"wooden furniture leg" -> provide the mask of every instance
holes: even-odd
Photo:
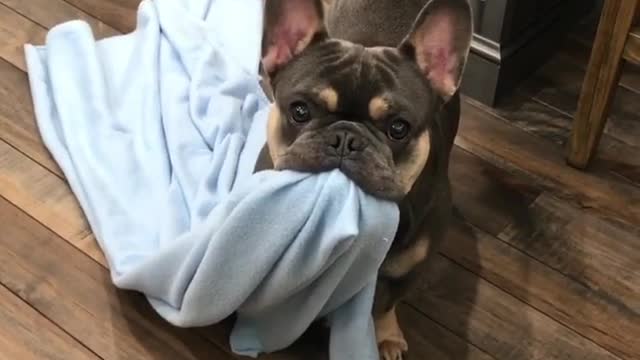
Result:
[[[572,166],[582,169],[588,166],[599,143],[608,115],[610,105],[620,78],[620,70],[624,62],[623,55],[628,35],[634,19],[638,0],[605,0],[585,79],[583,85],[568,147],[567,162]]]

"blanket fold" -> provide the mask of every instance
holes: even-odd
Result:
[[[189,327],[214,324],[236,312],[238,316],[230,340],[235,353],[252,356],[284,349],[296,340],[312,322],[326,316],[331,327],[330,359],[378,359],[371,316],[377,271],[393,240],[400,216],[395,204],[369,196],[337,170],[314,175],[290,171],[252,172],[259,152],[265,143],[269,101],[260,88],[258,69],[262,24],[263,0],[144,0],[139,7],[137,29],[129,34],[96,41],[88,24],[74,20],[51,28],[44,45],[24,45],[37,123],[44,143],[65,174],[108,261],[115,286],[143,293],[160,316],[176,326]]]

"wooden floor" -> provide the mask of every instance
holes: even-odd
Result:
[[[500,107],[491,110],[469,100],[464,103],[461,130],[453,156],[452,173],[458,217],[450,241],[435,264],[434,270],[400,311],[411,347],[411,359],[534,359],[547,360],[640,359],[640,111],[640,69],[626,68],[597,160],[589,172],[580,172],[565,166],[563,154],[588,55],[592,34],[588,25],[579,27],[565,43],[561,52]],[[0,359],[233,359],[227,344],[228,324],[193,330],[172,328],[155,315],[140,295],[114,290],[105,263],[62,173],[43,146],[35,124],[22,49],[24,42],[43,43],[47,29],[62,21],[79,18],[89,21],[99,38],[134,29],[137,0],[0,0]],[[312,334],[288,351],[263,357],[274,360],[322,358],[323,342]]]

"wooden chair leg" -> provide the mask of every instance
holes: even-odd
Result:
[[[583,169],[589,165],[599,143],[608,115],[610,105],[619,81],[621,68],[624,61],[622,57],[628,35],[632,25],[638,0],[605,0],[592,52],[580,97],[568,146],[567,162],[572,166]]]

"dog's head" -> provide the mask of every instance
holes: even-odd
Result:
[[[274,168],[311,172],[320,172],[338,168],[365,191],[375,196],[398,201],[410,191],[426,164],[432,149],[431,129],[435,118],[443,105],[458,91],[471,40],[471,10],[467,0],[432,0],[422,10],[405,39],[395,47],[367,47],[329,37],[324,27],[322,0],[266,0],[265,32],[263,46],[263,68],[270,80],[274,101],[268,124],[268,153]]]

